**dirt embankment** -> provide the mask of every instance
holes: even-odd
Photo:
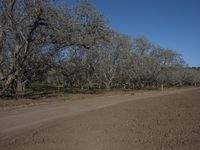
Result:
[[[9,112],[0,113],[1,122],[4,117],[4,126],[0,121],[0,126],[4,127],[4,131],[1,132],[0,141],[0,149],[5,150],[55,150],[63,150],[67,149],[72,150],[143,150],[199,150],[200,146],[200,89],[187,91],[176,92],[165,94],[151,94],[144,96],[137,96],[140,98],[134,98],[134,96],[109,97],[100,99],[95,101],[84,101],[85,110],[80,103],[82,101],[75,101],[79,104],[81,111],[77,111],[78,104],[74,104],[73,112],[76,112],[69,115],[62,116],[56,115],[54,113],[66,113],[67,106],[63,104],[63,109],[59,110],[62,106],[58,106],[53,109],[53,106],[43,106],[45,112],[42,111],[35,114],[32,112],[37,111],[42,107],[34,107],[33,110],[19,110]],[[50,120],[39,120],[43,123],[36,125],[32,125],[31,129],[21,128],[20,127],[22,119],[18,125],[19,128],[14,128],[11,125],[5,128],[6,121],[11,123],[13,118],[8,117],[13,115],[18,118],[21,113],[26,113],[36,119],[42,119],[42,112],[46,114],[52,112],[53,110],[54,119],[48,116],[44,116]],[[37,114],[41,116],[37,118]]]

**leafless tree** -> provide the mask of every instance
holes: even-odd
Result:
[[[95,69],[95,75],[97,79],[98,79],[100,84],[102,83],[106,88],[107,89],[109,90],[111,85],[113,82],[113,81],[117,76],[117,74],[119,74],[124,63],[124,61],[126,61],[128,57],[128,54],[131,48],[130,42],[128,37],[120,34],[118,33],[113,32],[110,36],[110,42],[102,45],[101,51],[99,53],[99,61],[97,66]]]
[[[9,93],[20,93],[24,91],[26,87],[36,82],[42,83],[46,82],[50,84],[62,85],[68,88],[84,88],[93,89],[94,87],[105,88],[151,88],[159,87],[160,85],[171,86],[200,85],[200,72],[198,68],[188,68],[181,55],[170,49],[155,45],[144,37],[137,37],[133,39],[127,36],[116,32],[108,27],[108,21],[101,13],[97,11],[93,4],[88,0],[81,0],[73,7],[66,5],[62,5],[56,4],[54,0],[0,0],[0,91],[0,95],[6,95]]]
[[[40,62],[46,63],[56,55],[58,50],[71,44],[69,33],[67,32],[72,28],[71,24],[72,20],[66,10],[62,9],[56,8],[51,0],[1,0],[0,23],[1,31],[1,50],[0,52],[3,57],[0,63],[1,65],[1,82],[3,87],[2,94],[9,89],[13,91],[23,91],[23,85],[27,80],[27,73],[29,75],[35,65],[38,67],[43,64]]]

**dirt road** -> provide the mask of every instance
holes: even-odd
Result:
[[[141,150],[157,150],[171,149],[178,150],[199,150],[200,146],[200,89],[185,89],[187,90],[182,90],[163,92],[150,92],[133,95],[126,95],[94,98],[85,100],[80,100],[61,102],[56,104],[42,105],[18,109],[10,111],[4,111],[0,112],[0,150],[14,149],[19,150],[71,150],[134,150],[132,149]]]

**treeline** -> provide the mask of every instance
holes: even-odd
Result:
[[[200,70],[197,68],[188,68],[181,55],[170,49],[161,47],[154,44],[142,37],[132,38],[114,31],[108,27],[108,20],[102,14],[97,11],[90,1],[86,0],[81,0],[73,7],[66,4],[58,4],[52,0],[0,0],[0,87],[1,95],[7,95],[24,91],[29,88],[34,84],[46,84],[62,86],[68,88],[92,89],[97,88],[102,88],[106,89],[115,88],[156,88],[161,85],[168,86],[200,85]]]

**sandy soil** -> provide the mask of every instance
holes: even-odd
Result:
[[[0,149],[5,150],[63,150],[125,150],[171,150],[199,150],[200,146],[200,89],[187,89],[183,90],[180,90],[164,92],[151,92],[132,95],[126,95],[102,97],[91,99],[61,102],[60,103],[23,108],[10,111],[4,111],[0,112]]]

